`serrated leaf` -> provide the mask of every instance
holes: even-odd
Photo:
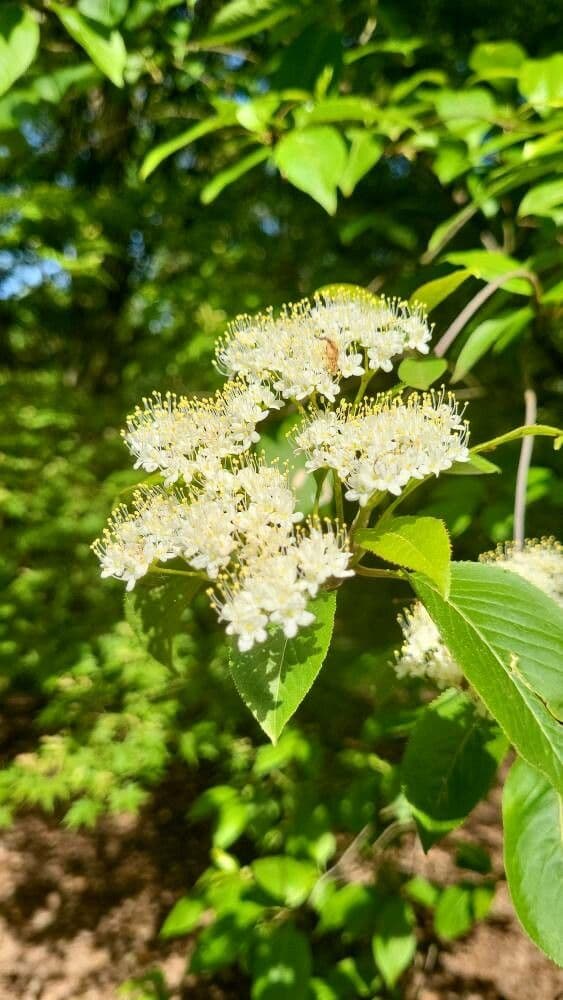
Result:
[[[429,313],[435,308],[458,288],[464,282],[471,276],[471,271],[462,269],[450,273],[441,278],[435,279],[422,285],[412,293],[409,300],[411,304],[421,303]]]
[[[315,621],[309,626],[300,630],[294,639],[287,639],[279,627],[273,629],[269,639],[246,653],[241,653],[235,649],[231,653],[230,663],[231,675],[241,697],[269,738],[275,743],[289,719],[293,715],[312,685],[324,661],[331,641],[336,603],[336,594],[332,593],[323,593],[309,603],[308,608],[315,616]]]
[[[424,574],[436,584],[442,594],[446,594],[449,586],[451,550],[449,536],[444,522],[436,517],[396,517],[372,529],[365,529],[357,533],[356,540],[359,545],[385,560]]]
[[[426,850],[446,832],[458,826],[488,791],[502,759],[508,748],[506,739],[493,722],[479,714],[469,696],[461,692],[448,690],[426,707],[418,719],[409,739],[401,767],[401,775],[405,794],[415,811],[423,845]]]
[[[277,902],[290,907],[299,907],[308,898],[314,885],[318,878],[317,868],[310,862],[302,861],[285,855],[257,858],[251,866],[254,877],[259,887]]]
[[[180,649],[183,635],[182,616],[203,584],[202,577],[167,577],[154,574],[138,582],[134,590],[126,594],[124,600],[125,618],[142,646],[154,659],[171,669],[177,669],[181,666]]]
[[[210,204],[228,186],[233,183],[246,173],[270,157],[270,150],[266,147],[260,147],[241,159],[231,166],[217,173],[202,189],[200,197],[203,204]]]
[[[218,114],[207,118],[192,126],[175,137],[153,148],[144,159],[139,172],[140,180],[146,180],[159,165],[165,159],[194,142],[199,138],[235,122],[235,109],[226,107]]]
[[[427,358],[423,359],[404,359],[399,366],[398,375],[401,381],[407,386],[421,390],[426,390],[446,372],[449,364],[444,359],[436,358]]]
[[[123,87],[124,81],[123,77],[127,56],[125,45],[121,34],[116,30],[111,30],[83,16],[77,9],[66,7],[58,3],[52,2],[51,7],[55,12],[71,37],[85,50],[99,70],[118,87]]]
[[[405,970],[410,964],[416,951],[416,938],[413,931],[414,921],[414,914],[410,904],[397,896],[388,900],[381,909],[378,916],[378,928],[372,940],[372,949],[376,964],[387,986],[391,989]]]
[[[446,600],[426,578],[413,576],[413,586],[439,629],[443,640],[465,674],[509,739],[528,763],[537,768],[559,789],[563,783],[563,728],[560,722],[563,712],[563,630],[561,611],[555,603],[540,590],[509,571],[494,565],[473,563],[452,563],[451,590]]]
[[[504,861],[510,894],[518,917],[526,931],[538,946],[554,961],[563,967],[563,938],[561,931],[563,924],[563,803],[561,797],[546,779],[522,760],[517,760],[513,765],[506,781],[503,794]]]
[[[293,131],[283,137],[275,148],[274,159],[282,175],[292,184],[312,197],[331,215],[336,212],[337,202],[337,188],[347,163],[347,151],[343,138],[337,130],[329,126],[319,126]]]
[[[4,94],[19,77],[23,75],[35,58],[39,42],[40,33],[37,21],[30,10],[16,3],[5,3],[0,10],[0,95]]]
[[[534,318],[533,309],[526,307],[515,311],[511,311],[480,323],[469,335],[457,359],[454,372],[452,376],[452,382],[456,382],[463,378],[492,347],[502,338],[509,337],[513,339],[521,334]]]

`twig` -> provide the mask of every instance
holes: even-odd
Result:
[[[514,510],[514,541],[517,549],[522,550],[524,543],[525,529],[526,495],[528,475],[534,444],[534,436],[527,436],[522,439],[516,482]],[[525,390],[524,396],[525,404],[525,426],[535,425],[537,413],[537,399],[535,391],[530,388]]]
[[[474,296],[446,331],[434,348],[434,354],[438,357],[443,357],[467,323],[483,304],[501,287],[509,281],[518,277],[528,280],[532,286],[535,296],[539,297],[541,291],[536,276],[531,272],[525,269],[519,269],[507,273],[487,284]]]
[[[353,568],[356,574],[364,577],[373,578],[380,578],[387,579],[391,578],[396,579],[404,579],[404,576],[402,572],[388,569],[366,567],[361,565],[357,565]]]

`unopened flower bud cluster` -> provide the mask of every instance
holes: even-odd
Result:
[[[397,655],[394,667],[398,677],[402,679],[408,676],[428,680],[440,689],[464,686],[464,677],[460,667],[442,640],[440,633],[422,603],[417,601],[398,618],[403,634],[403,643]],[[563,546],[554,538],[544,538],[540,540],[526,540],[522,549],[510,543],[499,546],[496,551],[482,554],[479,561],[492,563],[518,575],[537,587],[563,607]]]
[[[333,404],[344,380],[392,368],[393,361],[407,349],[427,353],[431,331],[420,309],[358,293],[336,291],[284,308],[276,319],[272,312],[234,320],[217,349],[217,363],[228,377],[223,390],[204,400],[154,393],[129,417],[123,436],[138,469],[159,474],[163,483],[137,491],[130,509],[122,505],[115,510],[102,537],[94,545],[103,575],[123,580],[130,591],[144,574],[173,559],[180,559],[212,583],[211,602],[242,652],[266,640],[270,626],[280,627],[289,639],[315,619],[309,602],[330,579],[352,576],[350,547],[344,525],[302,519],[286,477],[276,466],[268,466],[251,452],[261,439],[257,427],[272,410],[308,399],[310,409],[293,436],[297,451],[306,452],[308,469],[332,468],[345,486],[347,499],[365,506],[381,490],[398,496],[410,480],[438,474],[454,462],[468,460],[467,427],[453,399],[442,394],[412,394],[405,403],[387,394],[354,407],[343,402],[335,409],[318,409],[318,396]]]

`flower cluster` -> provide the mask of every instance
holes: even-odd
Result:
[[[228,621],[227,633],[237,637],[242,652],[267,639],[267,623],[280,625],[288,639],[296,634],[297,628],[311,623],[315,616],[307,611],[307,602],[329,578],[353,575],[347,567],[350,555],[344,531],[310,521],[304,529],[294,530],[304,516],[295,510],[295,499],[281,471],[250,458],[232,462],[230,469],[221,467],[221,474],[188,489],[170,492],[159,486],[139,491],[134,495],[132,512],[123,505],[113,512],[108,528],[93,547],[100,560],[103,577],[113,576],[126,582],[128,591],[157,563],[180,557],[194,570],[216,583],[211,599],[222,620]]]
[[[308,456],[307,467],[312,470],[328,467],[335,469],[347,487],[346,498],[365,506],[376,491],[383,491],[398,495],[410,479],[422,479],[449,469],[454,462],[469,460],[467,444],[468,429],[453,397],[431,393],[422,395],[411,395],[405,403],[386,395],[364,401],[357,407],[342,402],[335,411],[312,412],[305,426],[296,434],[296,443]]]
[[[141,487],[134,495],[130,509],[122,504],[113,512],[103,536],[93,544],[104,577],[117,577],[130,591],[145,574],[171,560],[181,560],[190,568],[184,571],[211,582],[210,601],[242,651],[266,640],[270,626],[279,627],[288,639],[314,620],[310,602],[329,581],[352,575],[350,545],[343,525],[303,519],[284,473],[254,456],[253,450],[261,438],[257,428],[273,409],[309,398],[311,408],[293,437],[297,450],[307,453],[309,470],[332,467],[346,486],[346,499],[366,505],[378,490],[398,495],[410,480],[436,474],[468,458],[466,425],[451,396],[413,393],[404,403],[388,394],[352,406],[344,402],[333,410],[318,408],[317,397],[333,405],[344,378],[362,377],[361,394],[375,371],[391,371],[394,359],[410,349],[427,354],[431,330],[420,308],[339,287],[283,309],[277,318],[271,311],[252,317],[242,315],[231,324],[217,349],[217,365],[228,377],[222,390],[205,399],[155,393],[129,416],[123,436],[137,468],[159,476],[159,485]]]
[[[394,667],[399,678],[411,677],[428,679],[440,689],[452,686],[460,688],[463,684],[463,672],[443,642],[438,629],[421,603],[417,601],[398,618],[403,633],[403,643],[397,655]],[[522,550],[511,543],[499,547],[496,551],[481,555],[480,560],[488,563],[492,562],[501,567],[522,577],[546,593],[563,607],[563,546],[552,537],[539,540],[526,540]]]
[[[428,354],[431,330],[420,307],[409,308],[406,303],[378,298],[371,294],[337,290],[316,295],[312,303],[307,300],[285,307],[277,318],[271,311],[254,316],[240,315],[229,327],[217,350],[217,363],[220,370],[229,377],[237,376],[252,384],[269,384],[282,399],[302,400],[316,393],[333,403],[338,392],[340,379],[363,375],[366,370],[391,372],[394,359],[409,349]]]

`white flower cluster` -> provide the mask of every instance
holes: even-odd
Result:
[[[357,407],[342,402],[335,411],[313,412],[303,428],[298,431],[295,438],[298,447],[308,455],[307,467],[312,470],[328,467],[335,469],[347,487],[346,498],[365,506],[377,490],[399,495],[410,479],[421,479],[448,469],[456,461],[467,461],[469,457],[467,445],[468,427],[452,396],[429,393],[424,395],[412,394],[405,403],[385,395],[364,401]]]
[[[410,308],[406,303],[376,297],[367,292],[338,290],[317,295],[312,303],[307,300],[285,307],[277,318],[271,311],[253,316],[241,315],[231,324],[217,349],[217,365],[227,377],[237,376],[252,384],[269,384],[277,395],[285,399],[302,400],[316,393],[333,403],[339,391],[339,379],[363,375],[365,370],[391,372],[394,359],[409,349],[428,354],[431,331],[421,307]]]
[[[155,487],[135,493],[132,513],[124,505],[114,511],[108,528],[93,547],[101,562],[103,577],[112,576],[125,581],[129,591],[154,563],[181,557],[194,570],[217,584],[211,599],[222,620],[228,621],[227,633],[236,636],[241,652],[266,639],[268,623],[280,625],[288,638],[294,636],[298,628],[312,623],[314,615],[307,610],[307,602],[329,578],[354,575],[347,567],[350,555],[344,531],[310,522],[307,531],[294,529],[304,515],[295,511],[295,498],[280,470],[249,459],[220,470],[220,474],[184,492]]]
[[[394,665],[398,677],[402,679],[406,677],[426,678],[442,689],[448,687],[462,687],[464,678],[461,669],[443,642],[438,629],[421,603],[417,601],[398,618],[404,640]],[[479,559],[484,562],[491,562],[519,575],[546,593],[563,607],[563,546],[552,537],[539,540],[526,540],[523,549],[518,549],[511,543],[499,547],[496,551],[483,554]]]
[[[135,458],[135,468],[141,468],[148,472],[162,471],[165,485],[171,485],[181,478],[188,482],[198,475],[211,478],[222,470],[221,459],[244,452],[260,439],[255,426],[278,404],[272,391],[265,385],[248,385],[234,381],[226,384],[224,390],[209,398],[191,399],[169,393],[164,397],[155,392],[151,398],[143,400],[143,408],[138,407],[127,419],[127,429],[122,433],[127,446]]]

